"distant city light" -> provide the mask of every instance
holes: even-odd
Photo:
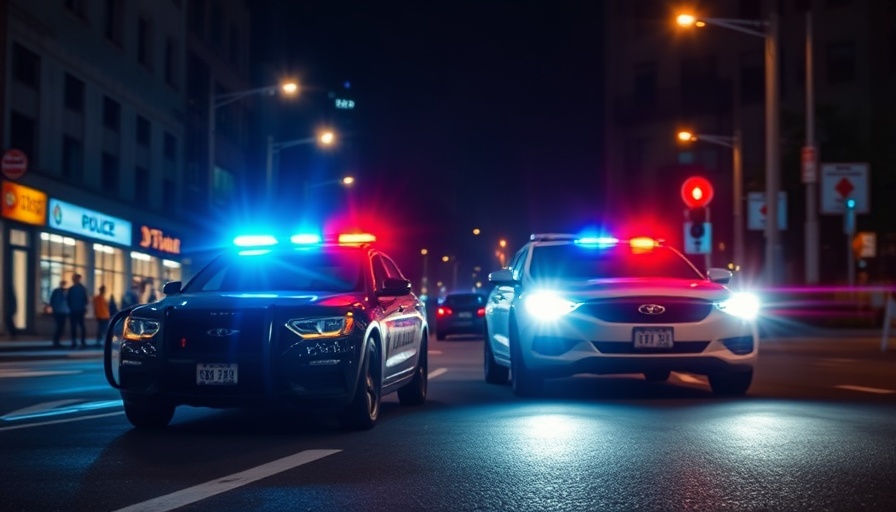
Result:
[[[335,108],[340,109],[352,109],[356,106],[354,100],[337,98],[335,100]]]

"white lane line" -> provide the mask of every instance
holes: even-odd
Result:
[[[428,354],[433,355],[441,355],[444,353],[440,350],[428,350]]]
[[[878,394],[891,394],[896,393],[896,391],[888,389],[877,388],[860,386],[850,385],[838,385],[834,388],[855,391]]]
[[[27,424],[5,427],[0,427],[0,431],[4,431],[44,426],[48,425],[65,423],[106,417],[124,414],[123,410],[118,412],[108,413],[95,415],[83,416],[65,419],[56,420],[44,422]]]
[[[116,512],[165,512],[179,508],[273,475],[340,452],[342,450],[321,449],[317,450],[307,450],[242,472],[227,476],[159,497],[120,509]]]
[[[429,379],[433,379],[438,377],[444,374],[448,371],[446,368],[438,368],[428,373],[428,377]]]
[[[53,371],[25,370],[13,369],[8,370],[0,370],[0,378],[11,378],[34,377],[46,376],[67,375],[83,373],[82,371],[69,371],[67,370]]]
[[[673,375],[679,380],[686,383],[693,384],[705,384],[704,380],[698,378],[688,374],[676,372],[673,372]]]

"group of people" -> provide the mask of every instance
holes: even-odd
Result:
[[[72,348],[87,348],[85,318],[88,310],[88,306],[92,306],[96,324],[96,346],[101,344],[111,318],[119,311],[114,296],[106,297],[106,285],[100,285],[97,294],[90,298],[86,288],[81,281],[83,276],[76,272],[72,277],[72,285],[67,287],[67,282],[63,279],[57,288],[52,291],[49,301],[49,306],[55,321],[53,340],[54,347],[60,347],[66,323],[70,325]],[[125,309],[142,303],[141,288],[147,286],[135,281],[122,298],[121,308]]]

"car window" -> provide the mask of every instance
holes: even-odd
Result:
[[[522,274],[522,270],[525,262],[525,258],[528,252],[528,246],[525,246],[515,254],[513,259],[509,267],[515,280],[519,280]]]
[[[405,278],[395,263],[388,257],[384,255],[380,255],[382,259],[383,264],[386,270],[388,277],[393,278],[401,279],[405,279]]]
[[[687,260],[674,251],[664,247],[659,247],[648,250],[638,250],[624,244],[608,247],[597,247],[574,244],[541,245],[534,249],[529,271],[533,279],[555,278],[580,280],[623,277],[648,278],[663,277],[693,279],[702,277]]]
[[[361,254],[357,251],[339,250],[309,250],[260,252],[255,254],[229,255],[218,258],[197,275],[185,288],[184,293],[207,292],[252,292],[299,291],[344,292],[358,290],[361,286]]]
[[[373,285],[378,289],[383,288],[385,280],[389,275],[384,263],[383,259],[379,254],[373,257],[371,262],[373,270],[375,284]]]

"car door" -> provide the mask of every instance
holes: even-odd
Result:
[[[486,307],[487,315],[488,339],[495,357],[500,360],[509,361],[510,356],[509,345],[509,317],[511,307],[518,292],[516,284],[501,283],[496,285],[490,293]],[[517,282],[521,276],[521,269],[528,252],[526,246],[513,257],[509,269]]]
[[[424,320],[422,304],[413,292],[400,295],[379,297],[385,313],[386,333],[384,337],[384,386],[404,377],[412,376],[420,354]],[[385,255],[376,255],[374,266],[380,266],[385,278],[406,280],[394,262]]]

